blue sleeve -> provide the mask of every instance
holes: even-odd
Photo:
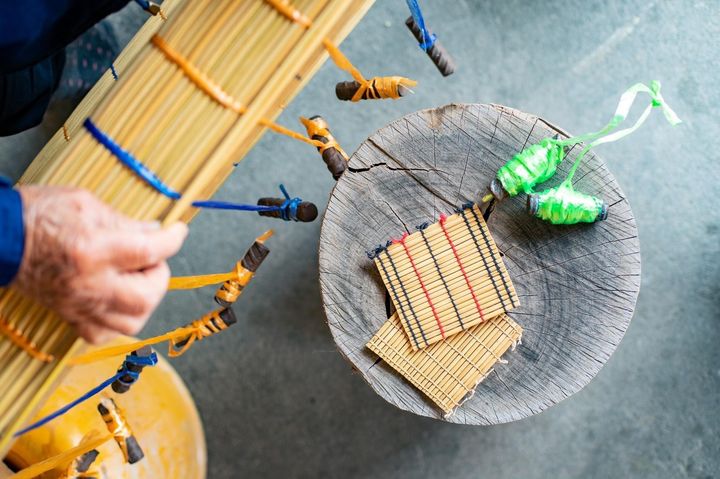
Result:
[[[5,178],[0,177],[0,286],[6,286],[12,281],[17,273],[22,259],[24,248],[24,228],[22,210],[22,203],[20,195]]]

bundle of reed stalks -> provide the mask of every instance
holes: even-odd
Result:
[[[254,0],[167,0],[162,4],[167,21],[154,16],[114,63],[118,80],[108,71],[19,181],[25,184],[69,185],[88,189],[118,211],[139,220],[157,220],[167,224],[180,220],[190,221],[196,211],[189,203],[210,197],[269,127],[277,131],[274,120],[328,57],[322,40],[340,43],[368,9],[374,0],[293,0],[292,4],[286,1]],[[81,346],[74,331],[52,312],[12,290],[0,291],[0,321],[6,327],[0,330],[0,383],[4,389],[0,401],[0,455],[6,452],[14,432],[23,425],[60,377],[68,358]],[[81,126],[86,118],[160,177],[165,184],[183,193],[179,201],[167,198],[141,180]],[[229,108],[218,100],[220,92],[243,109]],[[18,344],[18,336],[26,339],[25,350]],[[29,355],[26,348],[33,347],[40,355]],[[214,95],[201,85],[216,87]],[[169,51],[181,56],[173,62]]]

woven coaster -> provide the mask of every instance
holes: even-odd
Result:
[[[482,211],[475,205],[449,217],[441,216],[440,221],[392,243],[375,257],[375,262],[397,310],[403,327],[415,350],[420,349],[512,309],[520,304],[502,259],[482,217]]]
[[[522,333],[522,328],[505,314],[498,315],[485,322],[470,328],[443,341],[431,345],[421,350],[414,350],[403,330],[398,315],[394,314],[381,328],[366,346],[375,353],[426,395],[447,414],[451,413],[463,400],[488,374],[494,365],[508,349],[520,340]]]

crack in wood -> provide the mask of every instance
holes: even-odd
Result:
[[[410,231],[406,224],[394,209],[390,203],[385,200],[382,200],[388,207],[402,225],[404,229],[407,233],[410,233]]]
[[[393,171],[412,171],[435,172],[440,172],[448,175],[447,172],[439,169],[429,168],[415,168],[397,167],[393,167],[389,166],[386,162],[381,162],[379,163],[374,163],[367,167],[360,168],[348,167],[347,171],[354,173],[360,173],[367,172],[377,167],[383,166],[387,169]]]

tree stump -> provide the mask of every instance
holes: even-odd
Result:
[[[443,415],[426,397],[364,346],[387,319],[385,288],[367,251],[427,221],[436,222],[441,213],[451,214],[457,206],[469,201],[478,202],[499,168],[524,147],[557,133],[566,138],[567,133],[543,119],[500,105],[454,104],[410,114],[379,130],[360,146],[333,191],[322,226],[320,250],[320,282],[327,319],[338,348],[380,396],[401,409],[441,420]],[[509,315],[525,329],[521,345],[504,356],[509,364],[497,364],[491,374],[477,387],[475,394],[445,420],[457,423],[488,425],[514,421],[538,413],[577,392],[594,377],[618,345],[630,323],[640,285],[640,252],[635,222],[628,201],[603,162],[590,151],[574,178],[575,189],[604,198],[610,208],[607,221],[573,226],[554,226],[527,215],[525,194],[505,200],[494,209],[487,224],[502,254],[522,304]],[[539,188],[557,185],[563,180],[581,147],[574,147],[553,178]]]

